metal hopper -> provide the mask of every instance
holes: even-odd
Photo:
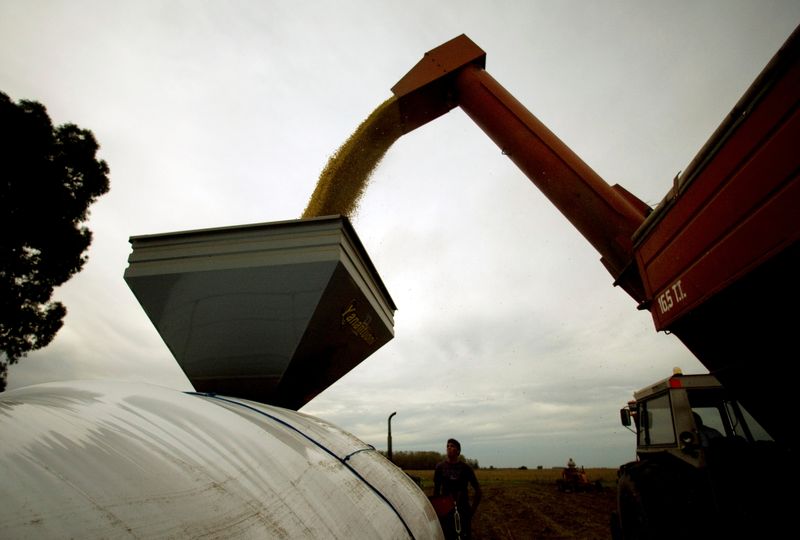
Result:
[[[395,306],[348,219],[339,216],[317,218],[131,237],[132,250],[124,278],[192,384],[199,391],[234,396],[293,409],[303,406],[392,338]]]

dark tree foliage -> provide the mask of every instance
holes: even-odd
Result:
[[[67,310],[61,303],[51,300],[54,288],[62,284],[81,269],[87,260],[86,251],[92,240],[92,233],[83,223],[87,219],[89,205],[109,190],[108,167],[104,161],[95,159],[98,145],[92,133],[73,124],[53,126],[44,106],[36,102],[22,100],[16,104],[0,91],[0,353],[0,392],[5,388],[7,368],[31,351],[47,346],[61,327]]]

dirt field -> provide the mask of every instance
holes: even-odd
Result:
[[[604,488],[598,492],[560,492],[556,486],[556,481],[560,476],[560,470],[481,469],[476,471],[483,493],[483,498],[473,523],[473,539],[478,540],[501,539],[610,539],[609,518],[615,507],[616,469],[586,469],[588,477],[591,481],[599,480]],[[432,471],[407,471],[410,475],[422,478],[422,488],[430,496],[433,488]]]

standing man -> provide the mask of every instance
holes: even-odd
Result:
[[[436,466],[434,474],[434,496],[444,495],[452,497],[455,503],[454,510],[439,518],[446,538],[465,540],[470,539],[471,529],[471,520],[474,515],[482,496],[480,486],[473,470],[467,463],[460,459],[461,451],[461,444],[453,438],[447,440],[446,453],[447,458]],[[473,487],[474,493],[472,504],[470,504],[468,492],[468,485]]]

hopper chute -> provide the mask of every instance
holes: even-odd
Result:
[[[229,395],[297,410],[393,338],[393,302],[349,221],[339,216],[131,237],[132,251],[124,278],[194,387],[198,391]]]

